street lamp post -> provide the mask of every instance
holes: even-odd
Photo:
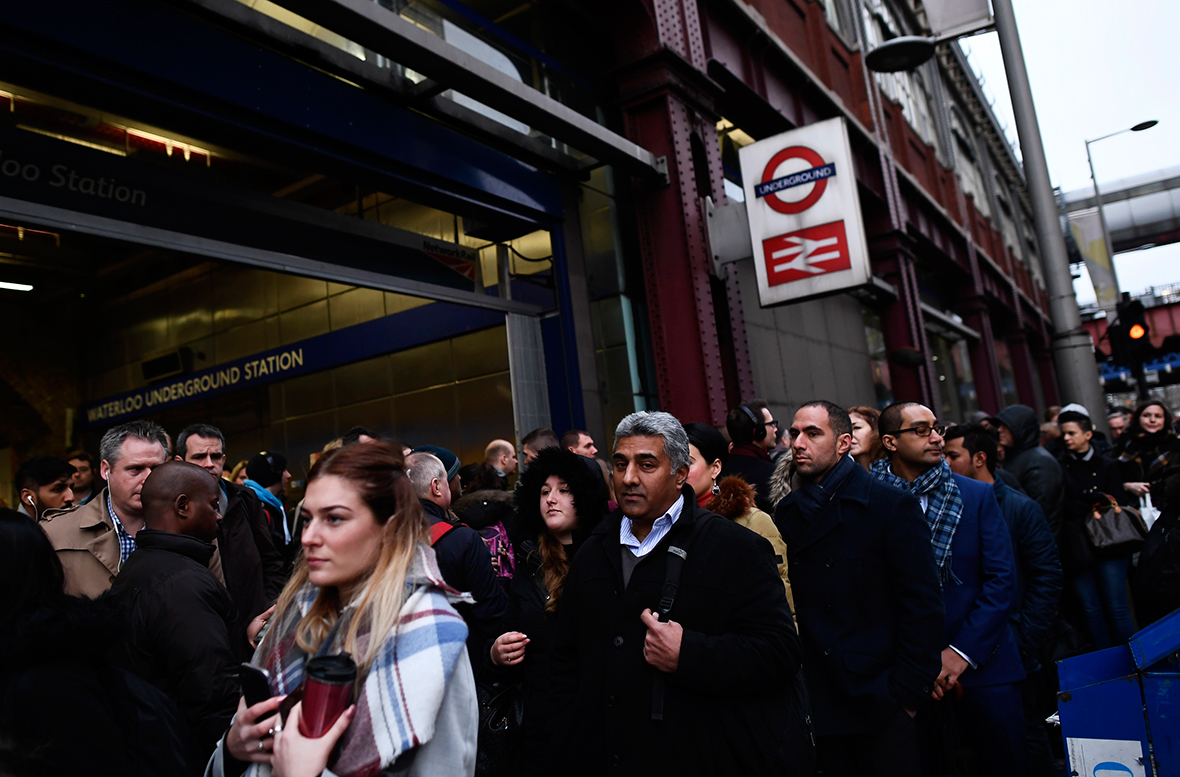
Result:
[[[1050,312],[1054,330],[1052,346],[1063,402],[1077,402],[1092,410],[1096,427],[1106,432],[1105,401],[1098,377],[1091,338],[1083,327],[1073,288],[1068,256],[1060,227],[1057,205],[1050,181],[1044,150],[1011,0],[992,0],[992,8],[1011,96],[1036,234],[1041,250],[1050,301]],[[886,42],[865,56],[865,63],[871,69],[885,72],[913,69],[933,55],[935,44],[948,38],[926,38],[926,45],[919,44],[920,38],[906,37]]]
[[[1128,132],[1139,132],[1150,128],[1156,125],[1159,121],[1152,120],[1138,123],[1132,127],[1085,141],[1086,152],[1092,180],[1097,208],[1112,278],[1114,282],[1116,297],[1120,290],[1113,259],[1114,255],[1112,241],[1105,218],[1101,194],[1090,149],[1091,144]]]
[[[1036,112],[1011,0],[993,0],[992,6],[1009,88],[1022,154],[1023,165],[1033,212],[1035,230],[1041,250],[1050,301],[1050,312],[1054,327],[1052,349],[1057,369],[1063,402],[1077,402],[1090,409],[1099,427],[1105,430],[1105,399],[1099,383],[1091,338],[1083,327],[1073,287],[1069,262],[1050,179]]]

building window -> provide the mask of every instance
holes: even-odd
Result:
[[[868,306],[862,305],[862,315],[874,388],[876,406],[882,409],[894,401],[882,322],[879,313]]]
[[[966,342],[961,339],[953,340],[928,331],[927,336],[934,373],[938,389],[938,416],[944,423],[965,421],[972,413],[979,409],[977,395]]]
[[[1007,343],[997,338],[994,343],[998,369],[1000,376],[1004,406],[1020,403],[1015,383],[1015,376],[1012,358]]]
[[[925,86],[917,73],[903,71],[895,73],[875,73],[874,77],[881,90],[892,100],[898,103],[907,122],[926,143],[936,146],[936,134],[932,118],[933,114]],[[864,49],[869,52],[884,42],[900,36],[909,34],[890,7],[882,0],[865,0],[861,6],[866,38]]]

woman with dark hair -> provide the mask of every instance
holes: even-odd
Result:
[[[878,430],[878,424],[880,413],[877,409],[865,406],[855,406],[847,409],[852,423],[852,446],[849,453],[858,464],[868,471],[874,461],[885,458],[886,452],[881,442]]]
[[[601,479],[595,463],[563,448],[542,449],[520,476],[514,498],[522,540],[515,551],[516,569],[509,592],[509,605],[503,622],[505,631],[492,645],[489,657],[495,666],[505,668],[509,681],[521,680],[523,706],[521,768],[523,774],[546,774],[548,765],[546,745],[550,738],[549,683],[549,650],[554,631],[553,625],[566,576],[579,543],[605,515],[606,501]]]
[[[1173,430],[1173,417],[1171,412],[1161,401],[1148,401],[1138,406],[1132,415],[1128,428],[1119,439],[1114,452],[1117,457],[1124,480],[1124,489],[1134,497],[1142,497],[1150,492],[1154,506],[1161,511],[1165,510],[1166,494],[1165,481],[1180,471],[1180,440]]]
[[[252,663],[268,672],[272,698],[249,707],[241,700],[236,717],[209,764],[209,775],[238,775],[248,767],[250,777],[334,774],[339,775],[473,775],[477,719],[475,687],[465,642],[468,630],[451,604],[464,597],[446,588],[430,547],[428,523],[404,468],[401,452],[386,441],[342,447],[324,454],[310,470],[303,504],[302,551]],[[314,655],[349,654],[358,666],[351,706],[321,739],[306,739],[298,729],[302,701],[294,705],[281,726],[272,715],[284,696],[302,688],[305,661]]]
[[[728,457],[728,447],[724,437],[716,428],[702,423],[690,422],[683,425],[689,440],[690,462],[688,484],[692,486],[699,505],[705,509],[729,519],[762,536],[770,542],[777,557],[779,572],[793,613],[794,609],[793,597],[787,573],[786,547],[780,533],[770,516],[756,507],[754,488],[739,476],[730,476],[716,481]]]
[[[0,509],[0,655],[0,775],[82,774],[97,775],[184,774],[203,765],[202,755],[194,751],[174,705],[162,693],[138,677],[111,667],[106,658],[120,626],[104,604],[63,594],[63,569],[46,535],[33,520],[8,508]]]

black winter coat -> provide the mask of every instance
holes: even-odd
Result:
[[[691,487],[684,488],[682,514],[662,541],[636,565],[626,588],[623,584],[622,553],[631,553],[618,542],[622,513],[616,510],[596,528],[576,554],[563,588],[551,661],[556,761],[551,773],[567,775],[637,775],[793,775],[797,733],[788,729],[794,678],[799,666],[799,644],[770,544],[757,534],[697,506]],[[680,543],[696,524],[695,534],[683,565],[679,589],[669,617],[684,628],[677,671],[666,676],[662,721],[652,720],[654,670],[643,657],[646,628],[640,618],[643,609],[658,607],[664,587],[669,546]]]
[[[556,614],[544,610],[549,598],[541,562],[541,553],[535,541],[525,541],[515,547],[516,569],[509,588],[507,611],[503,620],[502,633],[519,631],[529,638],[523,661],[517,666],[497,667],[497,678],[506,683],[520,682],[523,711],[522,732],[521,775],[547,775],[549,746],[551,742],[553,718],[550,691],[551,687],[550,654],[555,632]]]
[[[460,604],[455,606],[467,625],[469,632],[467,644],[472,666],[477,669],[486,665],[486,652],[492,641],[502,633],[502,622],[507,606],[507,595],[498,582],[487,546],[475,530],[460,524],[451,529],[433,545],[440,572],[448,585],[462,592],[469,592],[475,600],[474,605]],[[419,500],[430,524],[452,523],[447,511],[430,501]]]
[[[0,646],[0,773],[19,775],[82,775],[104,777],[199,774],[204,765],[174,704],[161,691],[135,675],[111,666],[107,653],[121,627],[114,612],[100,601],[62,596],[60,601],[23,613],[4,623]]]
[[[1130,558],[1136,549],[1131,547],[1109,551],[1099,551],[1091,546],[1085,531],[1085,521],[1092,514],[1094,505],[1102,500],[1098,494],[1107,494],[1123,505],[1135,504],[1135,500],[1124,490],[1122,475],[1118,463],[1094,450],[1093,455],[1087,460],[1076,458],[1067,452],[1059,459],[1064,475],[1064,488],[1063,521],[1059,539],[1063,566],[1067,574],[1074,575],[1083,573],[1098,561],[1113,558]]]
[[[1052,454],[1040,446],[1040,426],[1036,411],[1026,405],[1012,405],[1005,408],[996,415],[997,419],[1013,432],[1014,446],[1006,452],[1002,467],[1018,479],[1024,492],[1042,507],[1047,521],[1056,538],[1061,531],[1063,492],[1063,474],[1060,466]]]
[[[944,608],[928,526],[917,498],[877,481],[860,467],[854,465],[835,495],[819,515],[809,520],[796,503],[800,492],[792,492],[778,506],[774,519],[788,547],[788,566],[803,649],[803,666],[817,735],[861,733],[878,730],[897,715],[899,706],[915,711],[928,700],[941,666],[944,632]]]
[[[286,581],[286,565],[282,555],[274,545],[261,503],[256,494],[250,489],[222,480],[221,485],[227,495],[227,507],[218,526],[217,539],[223,577],[236,611],[232,633],[244,652],[241,661],[248,661],[252,654],[247,642],[246,630],[252,620],[275,602]]]
[[[206,757],[212,753],[230,721],[239,700],[239,687],[234,674],[239,659],[231,633],[234,622],[234,609],[227,591],[207,568],[214,546],[191,537],[143,528],[136,535],[137,548],[117,575],[108,595],[123,612],[127,622],[123,643],[115,648],[115,661],[165,692],[176,704]]]
[[[1058,549],[1040,506],[1034,501],[998,480],[993,485],[995,495],[1011,537],[1017,572],[1017,588],[1009,618],[1009,623],[1026,671],[1031,673],[1039,667],[1040,648],[1056,614],[1062,588],[1062,569]]]

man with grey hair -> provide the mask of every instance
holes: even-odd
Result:
[[[100,473],[108,486],[86,505],[59,511],[48,511],[41,519],[41,524],[56,551],[63,568],[66,594],[96,598],[108,589],[122,565],[135,549],[135,536],[144,524],[143,507],[140,494],[144,482],[153,469],[165,462],[168,440],[163,430],[157,423],[137,419],[115,427],[105,433],[100,444]]]
[[[467,644],[472,664],[477,673],[488,664],[486,649],[500,633],[501,624],[508,605],[507,595],[498,581],[487,545],[475,530],[458,522],[450,511],[451,492],[447,470],[438,456],[426,451],[415,451],[405,458],[406,472],[430,525],[432,546],[444,581],[451,587],[463,592],[470,592],[474,600],[474,605],[459,604],[455,607],[465,620],[469,630]],[[452,457],[447,449],[438,449]]]
[[[688,483],[689,442],[681,423],[670,414],[639,412],[622,419],[616,430],[612,459],[614,486],[621,507],[595,528],[574,557],[562,589],[558,620],[551,655],[554,765],[562,774],[602,774],[615,767],[628,774],[791,774],[807,755],[802,729],[788,723],[798,707],[791,681],[799,670],[799,644],[771,545],[756,533],[700,508]]]

